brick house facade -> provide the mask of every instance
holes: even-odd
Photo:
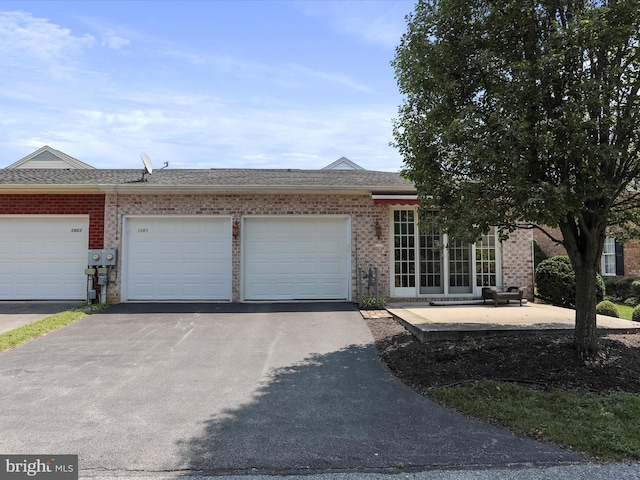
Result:
[[[318,297],[308,290],[299,297],[292,293],[290,300],[319,298],[357,301],[358,270],[377,267],[379,293],[393,299],[427,300],[434,298],[476,298],[483,285],[524,287],[527,298],[533,295],[532,232],[527,230],[518,231],[502,244],[494,236],[474,245],[447,245],[441,237],[431,249],[431,263],[424,261],[424,235],[419,231],[415,187],[394,172],[315,170],[252,170],[230,169],[194,170],[162,170],[141,181],[139,170],[56,169],[0,170],[0,214],[7,218],[24,215],[88,215],[89,223],[88,249],[113,248],[118,250],[117,264],[109,269],[106,299],[110,302],[129,301],[213,300],[232,301],[287,299],[286,283],[264,286],[277,276],[284,279],[292,271],[291,284],[304,283],[326,289]],[[295,253],[297,238],[318,251],[318,255]],[[422,282],[437,277],[442,287],[438,294],[423,288]],[[169,228],[169,238],[153,232],[143,222],[156,222],[154,226]],[[284,260],[282,265],[269,258],[270,239],[279,243],[272,256]],[[412,217],[411,236],[396,219]],[[207,297],[209,286],[217,282],[221,294]],[[298,264],[289,266],[287,247]],[[184,292],[193,283],[193,295]],[[298,233],[297,222],[307,230]],[[462,283],[447,283],[462,278]],[[86,259],[86,251],[78,253]]]
[[[243,217],[249,215],[282,216],[311,215],[315,216],[330,215],[346,215],[351,217],[351,298],[356,299],[356,280],[357,268],[374,266],[379,268],[381,284],[387,285],[389,281],[389,252],[385,247],[388,243],[388,231],[383,228],[381,238],[377,240],[375,229],[376,220],[384,225],[388,217],[387,206],[375,206],[370,195],[325,195],[294,193],[292,194],[212,194],[184,195],[178,194],[152,195],[107,195],[106,204],[105,245],[113,245],[121,248],[121,226],[125,217],[129,215],[209,215],[228,216],[241,224]],[[242,227],[240,233],[232,242],[232,301],[237,302],[241,300],[241,255]],[[113,272],[111,285],[108,298],[112,302],[118,302],[120,298],[120,276]]]
[[[359,269],[378,268],[380,291],[389,298],[393,276],[390,245],[392,232],[389,220],[390,214],[397,206],[375,204],[370,194],[358,195],[317,195],[300,192],[293,194],[213,194],[184,195],[178,194],[156,195],[107,195],[106,202],[105,244],[122,248],[121,228],[124,218],[133,215],[153,216],[160,215],[206,215],[229,216],[240,224],[245,216],[300,216],[348,215],[351,220],[350,240],[351,244],[351,299],[356,299],[356,277]],[[533,262],[531,252],[531,230],[521,230],[512,234],[510,238],[501,245],[502,280],[500,286],[517,285],[524,287],[527,298],[533,297]],[[241,301],[241,265],[242,227],[232,246],[232,302]],[[108,299],[112,302],[120,302],[121,276],[113,271]],[[379,239],[376,235],[376,223],[382,226]],[[417,300],[427,297],[416,295],[410,299]]]

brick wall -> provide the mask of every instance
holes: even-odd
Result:
[[[640,277],[640,242],[636,240],[632,241],[629,241],[624,244],[624,277]]]
[[[133,195],[113,194],[106,197],[105,247],[116,247],[122,250],[122,220],[124,215],[220,215],[231,216],[240,223],[243,215],[349,215],[351,219],[351,252],[352,298],[356,299],[356,268],[378,267],[380,278],[380,284],[386,291],[389,284],[388,217],[388,206],[375,204],[369,195],[354,195],[264,194],[218,194]],[[232,301],[240,301],[240,250],[242,231],[239,238],[232,240]],[[110,281],[114,283],[109,287],[108,301],[115,302],[120,301],[121,279],[119,263],[118,269],[113,271]],[[375,225],[377,220],[382,226],[382,235],[380,239],[375,236]]]
[[[527,229],[522,229],[511,233],[509,239],[502,243],[501,249],[502,259],[503,284],[504,288],[511,286],[519,286],[525,289],[524,294],[526,298],[533,299],[533,257],[532,248],[533,234],[531,230]]]
[[[566,255],[566,250],[562,245],[558,244],[553,241],[546,235],[540,231],[536,229],[533,234],[534,238],[536,242],[545,253],[549,256]],[[562,235],[559,228],[546,228],[546,231],[550,233],[554,238],[562,239]]]
[[[76,214],[89,215],[89,242],[88,249],[94,249],[103,248],[104,232],[105,196],[101,194],[0,194],[0,215],[53,215]]]

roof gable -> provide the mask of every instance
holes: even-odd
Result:
[[[322,170],[365,170],[364,168],[346,158],[347,157],[342,157],[334,162],[322,168]]]
[[[48,146],[44,146],[14,163],[6,167],[6,169],[93,169],[95,168],[62,152],[54,149]]]

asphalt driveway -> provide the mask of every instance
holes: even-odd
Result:
[[[528,439],[451,412],[416,394],[390,374],[376,356],[372,338],[359,313],[349,304],[316,304],[234,305],[171,305],[121,304],[0,355],[0,451],[4,454],[78,453],[81,472],[183,471],[242,472],[252,471],[313,471],[328,469],[381,469],[400,465],[420,467],[501,466],[516,464],[550,465],[581,460],[576,454]]]

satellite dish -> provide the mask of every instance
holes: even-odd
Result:
[[[141,158],[144,165],[144,169],[142,173],[142,178],[141,176],[140,182],[146,182],[147,180],[144,175],[149,175],[153,173],[153,168],[151,160],[147,154],[143,153],[141,153]]]
[[[144,165],[145,167],[145,173],[151,174],[153,173],[153,169],[152,165],[151,160],[147,154],[143,153],[141,153],[141,157]]]

